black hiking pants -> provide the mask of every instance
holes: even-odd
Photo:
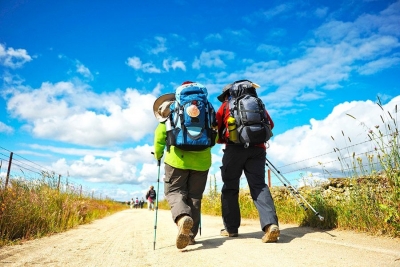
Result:
[[[226,145],[222,160],[221,173],[223,184],[221,193],[222,213],[223,222],[226,230],[230,233],[237,233],[240,226],[241,220],[239,205],[239,194],[240,178],[244,171],[250,190],[251,196],[259,214],[261,229],[270,224],[274,224],[278,225],[278,220],[273,200],[268,186],[265,182],[265,172],[266,152],[264,148],[255,146],[246,147],[239,145]]]

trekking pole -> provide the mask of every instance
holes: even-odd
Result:
[[[201,237],[201,212],[200,210],[200,214],[199,227],[199,233]]]
[[[158,167],[157,185],[156,198],[156,205],[155,210],[156,208],[155,216],[154,233],[154,239],[153,246],[153,250],[155,250],[156,240],[157,221],[158,209],[158,201],[159,191],[159,187],[160,171],[161,159],[159,159],[157,163]],[[154,154],[154,152],[150,152],[153,154]]]
[[[280,172],[266,157],[267,164],[266,162],[266,166],[272,171],[288,190],[301,207],[306,211],[308,210],[307,206],[310,208],[319,219],[320,221],[324,221],[324,217],[321,216],[311,205],[300,193],[297,189],[293,187],[290,183]],[[271,165],[271,169],[269,165]]]

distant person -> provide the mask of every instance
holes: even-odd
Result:
[[[178,233],[176,239],[176,248],[182,249],[189,245],[195,244],[195,237],[198,232],[200,220],[201,202],[206,185],[209,169],[211,165],[211,148],[215,143],[216,132],[212,129],[212,125],[215,121],[215,112],[211,104],[207,99],[207,89],[201,84],[187,81],[177,88],[174,94],[168,94],[158,97],[153,106],[153,110],[159,122],[154,135],[154,157],[160,161],[165,153],[165,165],[164,190],[166,199],[171,207],[172,219],[178,227]],[[177,131],[167,129],[172,125],[184,128]],[[164,112],[168,104],[174,112]],[[179,117],[175,114],[179,107]],[[177,122],[184,119],[185,123]],[[180,136],[180,132],[185,136]]]
[[[138,209],[139,205],[139,201],[137,196],[135,202],[135,209]]]
[[[254,112],[255,108],[242,107],[240,116],[236,116],[236,104],[235,99],[255,99],[252,97],[257,97],[256,88],[259,86],[247,80],[242,80],[225,86],[221,94],[217,99],[223,103],[217,112],[217,117],[219,137],[218,142],[226,145],[222,159],[221,173],[223,184],[221,192],[221,197],[222,215],[224,227],[220,233],[221,236],[232,237],[238,237],[238,229],[241,223],[241,218],[239,204],[239,192],[240,178],[244,172],[250,189],[250,193],[254,203],[259,213],[261,228],[264,233],[262,240],[264,243],[277,241],[280,234],[275,206],[268,186],[265,182],[266,140],[270,138],[264,136],[267,131],[237,131],[238,135],[246,132],[246,136],[237,137],[236,132],[232,132],[232,126],[229,122],[232,118],[236,118],[234,123],[236,128],[241,117],[252,118],[244,112]],[[274,128],[274,123],[263,105],[258,107],[260,111],[258,114],[270,129]],[[245,138],[253,139],[258,141],[244,143],[241,141]],[[260,128],[265,126],[262,124],[258,124]],[[256,123],[251,126],[255,128]]]
[[[134,205],[134,200],[135,199],[131,198],[130,205],[130,209],[132,209]]]
[[[143,198],[144,197],[142,197],[139,204],[140,204],[140,208],[143,209],[144,203],[145,202]]]
[[[154,211],[154,202],[156,199],[156,191],[154,190],[154,186],[150,186],[150,187],[146,194],[146,198],[148,203],[148,210],[150,210]]]

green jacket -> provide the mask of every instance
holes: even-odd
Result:
[[[199,171],[204,171],[208,170],[211,166],[211,147],[201,151],[184,151],[173,146],[171,146],[169,152],[165,150],[165,154],[164,163],[165,163],[175,168],[183,169],[187,169]],[[154,142],[154,155],[157,160],[162,158],[166,145],[166,128],[165,123],[159,123],[155,131]]]

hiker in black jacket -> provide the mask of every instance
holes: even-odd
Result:
[[[146,194],[146,198],[148,203],[148,210],[153,210],[154,212],[154,201],[156,198],[156,191],[154,190],[154,186],[150,186],[150,187]]]

